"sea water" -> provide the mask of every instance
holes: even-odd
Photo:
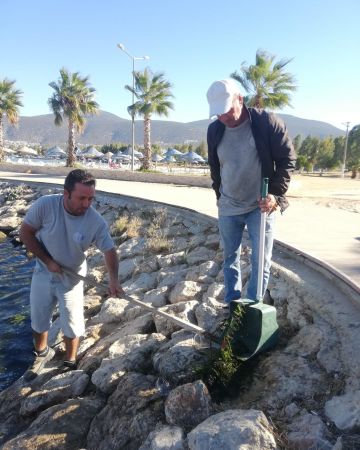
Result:
[[[33,353],[32,336],[30,322],[30,313],[29,298],[31,278],[33,269],[35,262],[28,259],[23,247],[14,247],[10,239],[6,239],[4,242],[0,243],[0,391],[4,389],[22,375],[33,360]]]

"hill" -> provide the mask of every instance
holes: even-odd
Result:
[[[24,116],[20,117],[18,128],[5,125],[5,139],[16,141],[36,142],[45,146],[62,145],[67,141],[68,130],[66,122],[60,127],[54,126],[54,118],[52,114],[28,117]],[[101,110],[98,116],[88,117],[83,135],[77,136],[77,142],[84,144],[104,144],[114,142],[121,142],[126,143],[131,142],[131,121]],[[206,119],[187,123],[161,120],[152,120],[151,136],[152,142],[159,142],[165,145],[180,144],[186,141],[201,141],[206,139],[206,131],[210,120]],[[290,135],[294,137],[299,134],[305,137],[309,135],[320,137],[344,135],[345,132],[325,122],[304,119],[289,115],[278,114],[287,125]],[[138,143],[143,143],[143,120],[135,120],[135,138]]]

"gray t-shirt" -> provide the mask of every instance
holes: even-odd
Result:
[[[100,251],[104,252],[113,248],[114,243],[109,233],[108,227],[106,222],[98,212],[92,207],[88,208],[85,214],[80,216],[75,216],[68,213],[65,209],[63,203],[63,195],[59,194],[47,195],[40,198],[32,204],[25,217],[24,222],[37,230],[36,236],[42,243],[55,261],[61,265],[72,269],[79,273],[86,274],[86,250],[94,243]]]
[[[217,150],[220,164],[220,174],[221,178],[220,193],[221,195],[218,201],[218,214],[227,216],[244,214],[258,208],[258,199],[261,189],[261,165],[252,132],[249,119],[247,121],[234,128],[225,127],[224,134]]]

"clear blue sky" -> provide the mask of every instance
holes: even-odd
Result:
[[[165,76],[173,85],[175,110],[168,119],[184,122],[208,118],[208,108],[205,94],[213,80],[229,77],[230,73],[239,69],[243,61],[249,64],[254,63],[256,50],[260,48],[276,55],[277,59],[294,58],[287,70],[295,75],[299,89],[292,96],[292,107],[281,112],[309,119],[322,120],[344,129],[343,122],[350,121],[352,126],[360,123],[360,33],[359,28],[360,0],[307,0],[295,1],[275,0],[227,1],[199,0],[139,0],[135,1],[107,0],[62,0],[57,2],[49,0],[1,0],[0,7],[1,22],[0,31],[1,52],[0,76],[16,80],[17,87],[24,92],[21,115],[29,116],[50,113],[47,101],[52,91],[48,84],[59,78],[59,69],[63,66],[71,71],[90,76],[90,81],[97,91],[97,99],[101,109],[129,119],[126,108],[131,102],[131,95],[123,86],[132,83],[132,60],[115,45],[122,42],[133,56],[150,55],[150,61],[136,61],[136,70],[149,66],[153,71],[165,71]]]

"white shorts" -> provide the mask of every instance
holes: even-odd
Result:
[[[73,338],[81,336],[85,330],[83,307],[83,281],[78,281],[74,286],[74,281],[67,276],[51,273],[43,266],[37,263],[33,274],[30,295],[31,317],[31,326],[34,331],[38,333],[47,332],[50,328],[55,307],[58,303],[59,308],[60,322],[63,333],[67,338]]]

